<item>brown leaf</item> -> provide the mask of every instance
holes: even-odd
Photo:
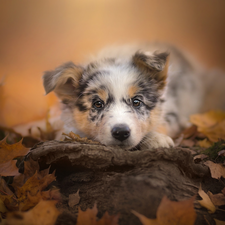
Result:
[[[194,159],[195,163],[198,163],[207,158],[208,158],[208,156],[204,154],[200,154],[195,156],[194,155]]]
[[[72,194],[69,195],[69,199],[68,203],[69,207],[72,207],[78,204],[79,204],[80,200],[79,191],[79,189],[76,193]]]
[[[46,129],[44,130],[39,127],[37,127],[40,133],[40,139],[44,141],[50,140],[54,140],[56,136],[57,130],[54,130],[54,129],[49,121],[50,117],[50,113],[48,111],[45,122],[46,126]]]
[[[223,188],[222,191],[221,191],[224,196],[225,196],[225,188]]]
[[[16,212],[7,214],[6,222],[2,225],[16,225],[14,224],[21,225],[54,225],[59,213],[55,206],[56,202],[54,201],[47,201],[41,200],[34,208],[26,212]]]
[[[206,161],[204,164],[208,166],[210,170],[212,178],[219,179],[221,178],[221,176],[225,178],[225,167],[222,165],[214,163],[211,161]]]
[[[24,170],[23,174],[20,174],[14,177],[13,180],[12,186],[15,188],[22,187],[27,180],[27,179],[31,177],[36,173],[34,172],[39,171],[39,166],[38,162],[31,159],[28,160],[30,161],[24,161]]]
[[[49,191],[43,191],[41,192],[42,198],[42,199],[47,200],[54,200],[61,201],[62,197],[61,198],[61,194],[59,190],[60,189],[54,188],[52,189],[47,190]]]
[[[213,220],[216,222],[216,225],[225,225],[225,221],[221,221],[216,219]]]
[[[178,202],[171,201],[165,196],[164,196],[158,208],[156,215],[156,219],[149,219],[146,217],[135,211],[131,211],[139,218],[143,225],[193,225],[196,219],[196,214],[194,210],[193,201],[194,203],[195,196],[187,200]]]
[[[196,135],[197,133],[197,126],[193,125],[183,131],[182,133],[183,133],[185,139],[190,138]]]
[[[0,175],[5,176],[11,176],[18,175],[18,169],[16,166],[16,161],[14,160],[13,159],[17,157],[26,155],[29,151],[29,149],[24,147],[22,144],[22,139],[17,143],[11,145],[6,142],[6,138],[4,138],[4,139],[0,141]]]
[[[222,193],[214,194],[212,194],[209,190],[207,193],[211,200],[214,205],[217,206],[225,205],[225,197]]]
[[[225,150],[222,150],[218,152],[218,155],[221,156],[225,156]]]
[[[100,144],[99,142],[90,140],[86,137],[83,138],[79,136],[80,135],[73,133],[72,131],[68,134],[63,133],[63,135],[64,135],[75,141],[80,143],[93,144]]]
[[[42,191],[44,189],[52,182],[56,179],[55,176],[55,172],[54,172],[51,174],[49,174],[44,177],[40,179],[39,179],[37,171],[32,177],[28,179],[24,185],[20,188],[19,187],[16,193],[18,198],[21,198],[27,195],[26,194],[28,191],[32,196],[36,195],[38,191]]]
[[[15,195],[13,193],[9,188],[6,183],[4,179],[0,176],[0,189],[1,193],[3,193],[9,195]]]
[[[202,207],[203,207],[207,209],[208,209],[209,213],[214,213],[216,210],[216,208],[207,194],[202,190],[201,185],[198,192],[198,194],[201,196],[202,200],[198,200],[198,201]]]
[[[119,215],[114,216],[114,215],[111,216],[106,212],[101,219],[97,221],[97,216],[96,216],[98,212],[96,203],[92,209],[87,209],[86,211],[82,211],[79,207],[77,222],[77,224],[75,225],[118,225],[118,221]]]
[[[105,212],[101,219],[96,222],[96,225],[118,225],[118,223],[119,215],[109,215],[108,212]]]

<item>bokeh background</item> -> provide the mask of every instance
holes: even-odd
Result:
[[[0,126],[12,126],[44,118],[48,109],[56,101],[53,93],[45,97],[41,78],[43,71],[52,69],[64,62],[72,60],[76,63],[81,63],[87,55],[107,45],[114,44],[128,43],[136,41],[145,41],[160,40],[173,43],[190,52],[202,64],[208,68],[215,67],[225,69],[225,0],[219,0],[104,0],[12,0],[8,1],[0,0]]]

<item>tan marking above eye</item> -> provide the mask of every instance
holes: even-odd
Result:
[[[131,86],[130,86],[128,90],[128,94],[129,98],[132,98],[135,94],[136,93],[138,92],[139,88],[137,86],[133,85]]]
[[[106,90],[100,89],[99,89],[97,93],[98,93],[99,98],[103,100],[102,101],[106,102],[107,98],[108,98],[108,94]]]

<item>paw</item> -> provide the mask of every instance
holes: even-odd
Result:
[[[150,133],[145,139],[143,142],[143,146],[146,148],[147,147],[154,148],[158,148],[162,147],[169,148],[174,147],[174,143],[172,139],[168,136],[167,135],[156,132],[152,133]]]

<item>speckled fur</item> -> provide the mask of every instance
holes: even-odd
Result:
[[[177,135],[181,130],[189,125],[188,120],[190,115],[199,111],[201,105],[203,92],[200,80],[196,74],[201,73],[201,69],[197,67],[179,51],[175,47],[164,44],[154,43],[155,44],[133,45],[118,47],[111,47],[102,51],[85,64],[77,66],[70,62],[44,74],[44,86],[47,93],[54,91],[63,104],[63,109],[62,118],[65,123],[65,132],[72,131],[82,136],[86,136],[99,141],[106,145],[120,145],[130,149],[136,146],[154,147],[168,147],[173,146],[173,142],[171,138]],[[120,141],[114,138],[111,133],[112,128],[118,124],[126,124],[130,130],[130,137],[123,141]],[[100,101],[105,105],[99,110],[93,106],[95,101]],[[138,109],[132,104],[135,99],[141,100],[141,105]]]

